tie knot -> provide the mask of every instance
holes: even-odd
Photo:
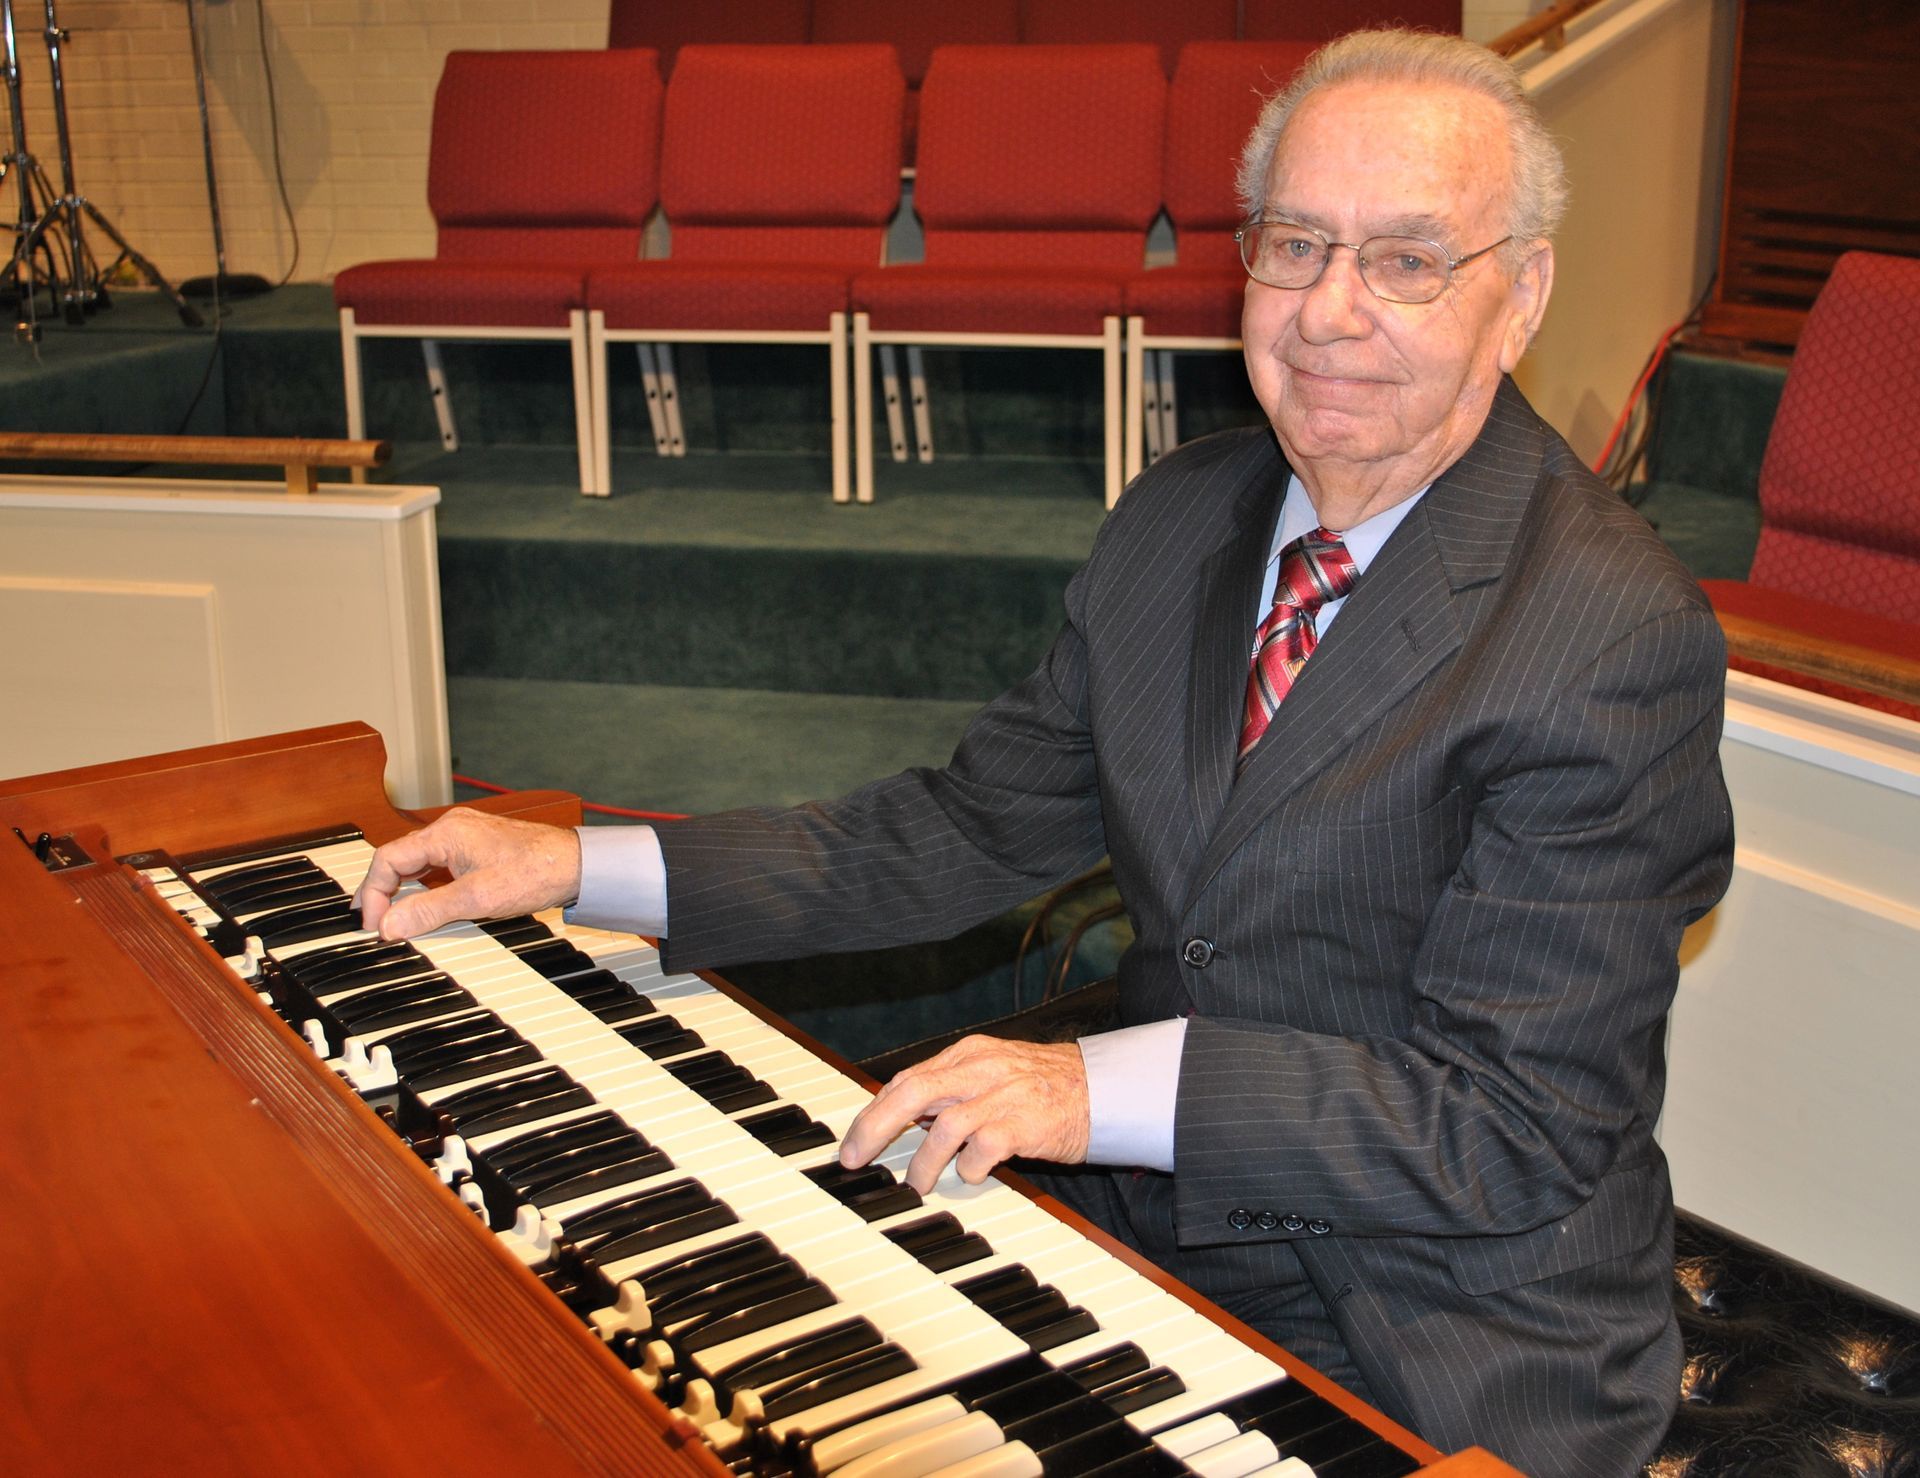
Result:
[[[1357,577],[1357,567],[1341,539],[1324,528],[1317,528],[1289,543],[1282,551],[1275,598],[1309,614],[1316,612],[1327,602],[1343,598],[1351,591]]]

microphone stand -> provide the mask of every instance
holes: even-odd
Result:
[[[210,126],[203,55],[198,20],[199,7],[195,0],[187,0],[191,47],[198,100],[216,264],[216,274],[188,279],[180,287],[187,297],[221,299],[260,295],[272,290],[273,284],[257,274],[229,274],[226,268],[222,219],[216,176],[213,143]]]

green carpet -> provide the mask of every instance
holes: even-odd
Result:
[[[560,788],[601,804],[669,813],[700,813],[748,804],[787,804],[832,796],[899,769],[943,764],[977,705],[971,702],[896,699],[712,687],[657,687],[616,684],[464,677],[449,681],[450,726],[456,771],[511,788]]]

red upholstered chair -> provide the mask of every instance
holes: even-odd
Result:
[[[1920,464],[1913,449],[1920,440],[1920,260],[1854,252],[1841,256],[1806,321],[1769,438],[1759,480],[1761,533],[1748,580],[1702,582],[1717,609],[1920,663]],[[1920,707],[1735,657],[1736,668],[1919,720]]]
[[[593,468],[584,276],[589,264],[637,258],[644,224],[655,207],[661,85],[653,52],[455,52],[448,56],[434,102],[427,197],[438,228],[435,258],[364,263],[339,273],[333,287],[341,328],[349,437],[365,435],[359,341],[371,337],[421,338],[444,446],[455,450],[459,442],[435,341],[446,338],[556,340],[571,347],[581,488],[588,491]]]
[[[671,257],[597,269],[588,275],[598,491],[608,491],[611,480],[606,372],[608,342],[639,343],[643,373],[669,374],[671,342],[817,343],[829,348],[834,497],[848,501],[846,383],[848,285],[853,274],[883,261],[886,228],[898,205],[904,84],[891,46],[871,45],[686,46],[667,90],[661,161],[661,204],[671,229]],[[676,398],[648,385],[658,447],[669,454],[684,452]]]
[[[810,14],[809,0],[610,0],[608,48],[651,48],[659,53],[662,74],[671,78],[680,48],[689,44],[799,44],[809,40]]]
[[[1178,444],[1173,352],[1240,350],[1240,312],[1247,279],[1233,234],[1243,217],[1235,184],[1240,152],[1266,97],[1283,87],[1314,47],[1309,41],[1237,42],[1192,42],[1183,49],[1169,94],[1164,161],[1163,201],[1175,230],[1176,263],[1134,273],[1125,286],[1127,377],[1126,478],[1130,481],[1147,461]]]
[[[1102,354],[1105,380],[1107,502],[1116,500],[1121,486],[1120,319],[1122,283],[1144,262],[1146,234],[1160,202],[1160,157],[1166,86],[1154,48],[1143,45],[957,46],[937,49],[923,89],[915,206],[924,227],[925,260],[860,274],[853,282],[856,488],[861,502],[872,499],[872,346],[941,345],[1095,349]],[[906,459],[897,392],[888,397],[895,459]],[[933,456],[923,396],[915,396],[920,459]]]
[[[950,44],[1011,44],[1020,41],[1019,0],[970,0],[964,4],[903,3],[899,0],[814,0],[812,11],[812,41],[831,44],[883,42],[895,47],[907,87],[905,159],[914,158],[919,92],[935,47]]]
[[[1462,7],[1460,0],[1243,0],[1241,37],[1251,40],[1294,39],[1321,42],[1356,29],[1395,25],[1453,33],[1461,31]]]
[[[1163,72],[1172,77],[1182,45],[1198,40],[1232,40],[1236,36],[1238,0],[1181,0],[1181,4],[1160,0],[1021,0],[1021,41],[1031,44],[1142,42],[1158,47]]]

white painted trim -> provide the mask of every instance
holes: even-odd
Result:
[[[44,475],[0,474],[0,508],[30,508],[125,512],[187,512],[220,515],[399,521],[438,504],[441,492],[433,487],[383,485],[363,489],[349,484],[322,482],[314,493],[288,494],[284,479],[252,480],[138,479],[86,477],[53,479]]]
[[[830,327],[823,331],[775,330],[758,331],[749,330],[627,329],[605,328],[602,336],[609,342],[782,344],[831,345],[835,331]],[[603,318],[603,310],[595,309],[594,314]]]
[[[1540,96],[1584,68],[1613,46],[1679,5],[1703,3],[1703,0],[1616,0],[1615,4],[1599,6],[1570,22],[1568,42],[1556,52],[1532,52],[1537,61],[1523,57],[1519,70],[1529,94]]]
[[[371,325],[356,323],[353,330],[358,337],[457,339],[488,341],[543,341],[564,342],[572,338],[573,330],[568,326],[549,328],[448,326],[438,325]]]
[[[1920,795],[1920,723],[1744,673],[1728,671],[1725,738],[1910,795]]]

